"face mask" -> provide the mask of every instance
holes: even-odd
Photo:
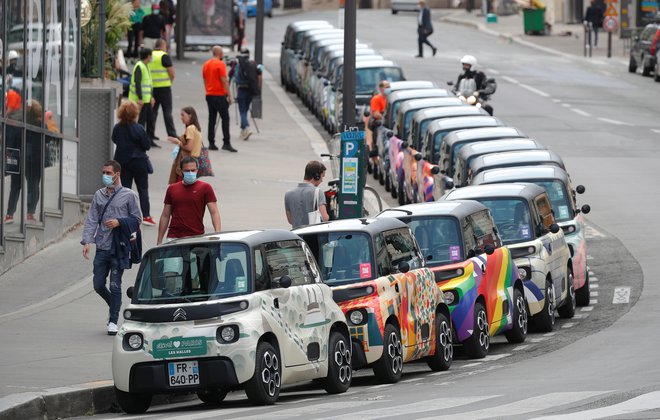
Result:
[[[391,92],[391,88],[385,88],[384,90],[384,94],[387,95],[389,95]]]
[[[103,174],[102,177],[103,184],[107,187],[112,187],[114,184],[114,177],[111,175],[109,175]]]
[[[153,10],[153,14],[158,15],[159,14],[159,10]]]
[[[197,177],[197,173],[195,172],[184,172],[183,175],[183,182],[188,185],[192,184],[195,182],[196,182]]]

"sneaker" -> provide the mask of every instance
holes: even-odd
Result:
[[[229,144],[225,144],[222,146],[222,150],[233,152],[237,152],[237,149],[235,149]]]
[[[241,134],[241,138],[245,141],[247,141],[253,132],[248,128],[247,128],[243,130]]]
[[[437,52],[437,48],[435,47],[434,46],[432,53],[433,56],[435,56]]]
[[[33,213],[28,213],[26,217],[26,221],[29,223],[36,223],[38,222]]]
[[[151,216],[147,216],[149,217],[143,217],[143,221],[142,224],[150,226],[155,226],[156,224],[156,223]]]
[[[116,324],[112,322],[109,322],[107,325],[107,334],[113,336],[117,334],[118,330],[118,328]]]
[[[12,224],[14,221],[13,215],[6,215],[4,219],[4,223],[7,224]]]
[[[219,150],[217,146],[215,144],[211,144],[208,149],[211,150]]]

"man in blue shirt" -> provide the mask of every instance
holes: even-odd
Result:
[[[116,335],[118,330],[117,324],[121,305],[121,283],[123,272],[116,257],[112,255],[113,229],[119,227],[120,223],[118,219],[132,217],[142,222],[142,216],[137,193],[130,189],[122,187],[120,180],[121,166],[117,161],[111,160],[104,164],[102,171],[102,179],[105,187],[97,190],[91,204],[84,224],[82,241],[84,258],[89,260],[90,244],[96,244],[96,253],[93,263],[93,285],[95,290],[108,305],[109,309],[109,319],[106,327],[108,335]],[[106,285],[108,274],[110,274],[110,286],[109,291]]]

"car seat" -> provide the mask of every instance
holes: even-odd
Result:
[[[525,225],[528,223],[526,219],[527,219],[526,211],[524,203],[520,202],[516,204],[516,206],[514,210],[514,223],[519,226],[521,225]]]
[[[415,228],[414,235],[421,249],[429,249],[430,245],[428,230],[424,226],[420,225]]]
[[[225,272],[224,281],[221,286],[221,292],[226,293],[232,293],[236,292],[237,278],[245,275],[242,264],[239,259],[231,258],[226,261],[225,266]]]
[[[334,250],[333,255],[332,267],[333,277],[342,279],[346,277],[346,272],[351,268],[351,262],[346,249],[344,245],[337,245]]]

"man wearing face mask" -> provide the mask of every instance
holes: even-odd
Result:
[[[109,306],[109,318],[106,327],[108,335],[116,335],[118,330],[117,324],[121,305],[121,283],[123,272],[119,260],[112,252],[114,230],[132,218],[138,226],[143,222],[137,193],[130,189],[122,187],[120,180],[121,165],[117,162],[111,159],[105,163],[102,169],[102,181],[105,187],[97,190],[91,204],[84,224],[82,240],[84,258],[89,260],[90,244],[96,244],[96,252],[93,263],[93,281],[94,289]],[[110,275],[110,289],[106,285],[108,274]]]
[[[387,95],[391,92],[389,80],[381,80],[378,85],[378,92],[372,98],[370,102],[370,116],[366,126],[367,128],[367,145],[369,149],[369,158],[375,158],[378,156],[376,145],[377,145],[377,135],[378,129],[387,105]]]
[[[168,186],[164,201],[164,208],[159,221],[157,244],[162,245],[167,231],[166,242],[174,239],[205,234],[204,217],[207,207],[211,216],[214,232],[221,232],[221,221],[215,194],[211,185],[203,181],[197,179],[198,164],[196,159],[192,157],[185,157],[180,161],[180,166],[183,176],[183,180]]]

